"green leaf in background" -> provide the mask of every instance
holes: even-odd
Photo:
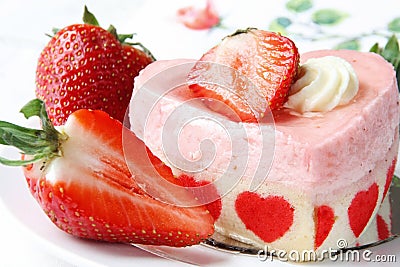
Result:
[[[287,35],[287,31],[286,31],[285,27],[282,26],[275,21],[277,20],[275,20],[271,22],[268,29],[269,29],[269,31],[280,33],[282,35]]]
[[[369,52],[378,53],[376,54],[381,54],[381,50],[378,43],[376,43],[370,48]]]
[[[302,12],[308,10],[313,7],[313,2],[310,0],[289,0],[286,4],[286,8],[289,10],[297,13]]]
[[[312,15],[312,19],[314,23],[321,25],[334,25],[339,23],[343,20],[348,17],[348,14],[344,12],[340,11],[336,9],[322,9],[315,11]]]
[[[289,18],[285,17],[278,17],[276,20],[276,22],[280,25],[285,28],[291,25],[292,23],[292,22]]]
[[[385,46],[383,48],[379,47],[378,43],[375,44],[371,47],[370,52],[374,52],[380,55],[385,58],[388,62],[392,64],[396,73],[397,83],[400,91],[400,49],[398,40],[395,34],[393,34],[389,39]]]
[[[399,63],[397,70],[396,71],[396,75],[398,86],[399,89],[400,87],[400,65]]]
[[[392,63],[395,63],[396,59],[400,56],[398,40],[397,40],[396,36],[393,35],[389,40],[382,51],[382,56],[388,61]],[[396,64],[395,67],[397,67]]]
[[[388,24],[388,29],[393,32],[400,32],[400,17],[398,17],[394,19]]]
[[[395,175],[394,174],[392,181],[393,186],[399,188],[400,188],[400,178]]]
[[[292,22],[289,18],[283,17],[279,17],[270,22],[269,29],[271,31],[282,33],[280,34],[285,35],[287,34],[286,29],[286,28],[292,24]]]
[[[356,50],[360,50],[361,46],[359,40],[353,39],[354,40],[350,40],[342,42],[338,44],[333,48],[335,49],[343,49]]]

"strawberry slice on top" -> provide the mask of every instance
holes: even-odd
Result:
[[[287,99],[288,92],[296,76],[300,57],[297,48],[292,40],[277,33],[251,28],[244,30],[239,30],[233,34],[226,37],[217,45],[204,54],[189,73],[188,80],[189,87],[196,97],[206,98],[205,103],[212,109],[230,117],[245,122],[256,122],[263,118],[268,109],[279,109]]]
[[[146,156],[145,145],[129,130],[124,131],[123,125],[103,111],[82,109],[71,114],[65,125],[55,128],[47,116],[43,102],[35,98],[21,110],[25,117],[40,116],[43,130],[25,128],[0,120],[0,144],[16,146],[23,152],[23,160],[10,160],[0,157],[0,163],[13,166],[24,166],[23,170],[31,192],[51,221],[62,230],[77,237],[114,242],[175,246],[179,247],[197,244],[213,233],[213,218],[203,205],[184,207],[163,202],[151,196],[139,186],[140,175],[148,174],[155,190],[167,193],[189,202],[193,201],[193,196],[186,192],[165,192],[165,189],[158,186],[157,180],[173,181],[172,177],[153,176],[156,172],[149,161],[149,166],[141,166],[127,165],[122,137],[124,133],[124,140],[136,147],[142,146],[142,149],[129,149],[130,158],[143,161]]]

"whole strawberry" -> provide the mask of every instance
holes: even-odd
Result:
[[[59,30],[42,51],[39,58],[36,73],[36,96],[45,102],[49,117],[54,125],[63,125],[70,114],[77,110],[85,108],[103,110],[116,119],[122,122],[132,94],[134,78],[138,75],[139,71],[154,60],[154,59],[147,49],[141,50],[124,41],[133,35],[118,35],[114,27],[110,26],[109,30],[101,29],[96,19],[85,7],[83,19],[86,24],[74,24]]]

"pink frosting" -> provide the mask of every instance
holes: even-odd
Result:
[[[399,119],[398,90],[393,67],[377,54],[342,50],[338,51],[326,50],[307,53],[301,56],[303,62],[309,58],[330,55],[341,57],[351,63],[357,74],[360,84],[358,94],[349,104],[338,107],[329,112],[312,117],[303,117],[295,115],[287,108],[272,112],[275,124],[265,123],[260,125],[236,123],[210,111],[203,105],[196,103],[185,106],[184,115],[188,117],[198,115],[200,110],[222,122],[223,128],[211,120],[198,120],[188,123],[179,132],[179,138],[172,140],[166,139],[174,128],[165,129],[166,122],[171,114],[186,101],[194,99],[185,85],[179,86],[163,97],[144,97],[139,94],[145,92],[151,95],[156,91],[175,83],[169,75],[155,83],[149,83],[154,75],[158,75],[170,67],[185,63],[192,64],[192,60],[156,61],[143,70],[135,82],[135,89],[130,108],[130,120],[133,130],[157,156],[170,165],[176,174],[193,168],[201,171],[190,173],[198,179],[214,180],[220,177],[235,159],[245,152],[247,159],[244,171],[236,165],[230,171],[230,175],[238,175],[251,180],[257,170],[268,175],[265,181],[274,181],[322,193],[326,187],[340,187],[352,184],[372,170],[377,162],[385,156],[393,142]],[[177,167],[171,160],[171,155],[164,154],[166,143],[176,142],[178,150],[187,160],[185,166]],[[207,156],[207,151],[198,146],[204,139],[211,139],[214,144],[213,159],[212,163],[206,165],[197,161],[199,156]],[[262,147],[268,157],[261,157]],[[142,108],[151,105],[151,112]],[[244,139],[240,130],[244,129],[246,135]],[[243,146],[247,149],[238,149],[233,146]],[[264,135],[264,140],[260,135],[261,131]],[[241,174],[234,174],[237,169]]]
[[[340,51],[325,50],[307,53],[302,56],[303,63],[309,58],[330,55],[341,57],[351,63],[357,74],[360,83],[358,93],[350,104],[337,108],[318,117],[309,118],[292,115],[284,109],[274,113],[277,132],[282,138],[277,138],[277,147],[293,148],[293,153],[288,153],[281,149],[277,149],[276,160],[276,171],[275,175],[280,176],[279,172],[283,172],[295,179],[301,179],[306,182],[321,183],[327,183],[340,181],[345,183],[356,180],[364,175],[374,168],[376,162],[384,157],[393,141],[395,130],[399,122],[398,90],[393,67],[381,57],[372,53],[364,53],[344,50]],[[279,162],[295,163],[292,167],[287,170]],[[296,170],[302,170],[301,177],[295,177]]]

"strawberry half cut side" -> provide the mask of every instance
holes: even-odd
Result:
[[[251,28],[239,30],[231,35],[227,36],[218,44],[205,53],[192,69],[188,76],[189,87],[196,97],[205,98],[205,102],[210,108],[231,118],[232,111],[227,115],[227,111],[232,109],[242,122],[257,122],[261,119],[271,110],[279,109],[287,99],[289,89],[296,77],[298,69],[300,56],[297,48],[293,41],[277,33]]]
[[[27,117],[40,116],[43,129],[29,129],[0,121],[0,144],[14,146],[21,150],[23,155],[21,160],[10,160],[0,157],[0,163],[13,166],[22,166],[31,193],[54,224],[64,231],[78,237],[113,242],[175,246],[179,247],[197,244],[210,236],[213,232],[213,218],[204,206],[181,207],[164,203],[155,199],[141,189],[135,179],[137,175],[132,167],[129,169],[125,161],[122,144],[123,125],[103,111],[80,110],[71,114],[65,125],[55,129],[48,118],[43,101],[36,99],[27,104],[21,111]],[[132,141],[137,137],[131,132]],[[151,179],[164,179],[160,176]],[[194,198],[188,193],[187,198]],[[137,155],[137,157],[144,157],[147,155]]]

